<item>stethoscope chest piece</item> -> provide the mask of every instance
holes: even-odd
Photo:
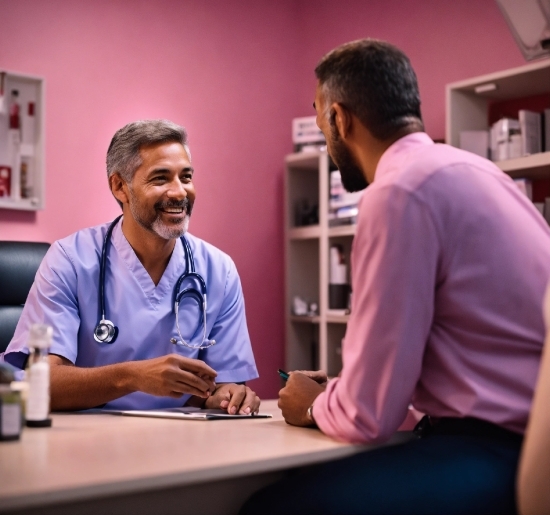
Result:
[[[112,343],[115,341],[118,334],[118,328],[110,320],[102,319],[94,329],[94,338],[96,342],[101,343]]]

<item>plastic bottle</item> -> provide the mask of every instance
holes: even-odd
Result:
[[[30,330],[28,346],[29,348],[29,356],[26,375],[28,383],[28,391],[26,403],[25,417],[27,427],[50,427],[52,422],[49,416],[50,412],[50,368],[48,358],[48,350],[51,345],[53,331],[51,326],[42,324],[33,324]]]
[[[14,371],[15,369],[8,364],[0,362],[0,441],[4,441],[19,440],[23,422],[21,392],[13,388],[15,376]]]
[[[330,247],[329,262],[330,267],[329,278],[329,309],[347,309],[349,302],[349,295],[350,289],[347,280],[347,267],[342,245],[333,245]]]

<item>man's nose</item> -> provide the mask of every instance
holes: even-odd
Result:
[[[179,178],[175,178],[174,180],[170,182],[167,194],[172,198],[183,198],[187,197],[187,191],[183,183]]]

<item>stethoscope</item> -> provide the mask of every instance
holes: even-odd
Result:
[[[177,281],[174,290],[174,312],[176,319],[176,328],[181,341],[174,338],[169,339],[171,343],[193,349],[200,349],[207,348],[215,344],[215,340],[206,338],[207,324],[206,320],[207,306],[207,291],[206,284],[202,276],[195,271],[194,259],[189,243],[183,235],[181,239],[184,250],[186,267],[184,272]],[[119,215],[110,225],[106,233],[103,244],[100,261],[99,296],[99,305],[101,313],[101,318],[94,330],[94,339],[99,343],[113,343],[118,335],[118,329],[113,322],[107,319],[105,313],[105,280],[106,260],[113,230],[123,215]],[[184,296],[194,298],[202,308],[203,330],[202,344],[194,345],[186,342],[181,333],[179,325],[179,303]],[[189,279],[196,279],[200,286],[200,291],[193,287],[185,288],[182,292],[180,289],[183,282]]]

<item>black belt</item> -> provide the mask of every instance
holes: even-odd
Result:
[[[524,436],[487,421],[471,417],[459,418],[445,417],[439,418],[435,418],[425,415],[417,424],[414,429],[414,433],[420,438],[424,438],[434,435],[460,435],[482,437],[487,437],[496,440],[507,441],[521,444]]]

